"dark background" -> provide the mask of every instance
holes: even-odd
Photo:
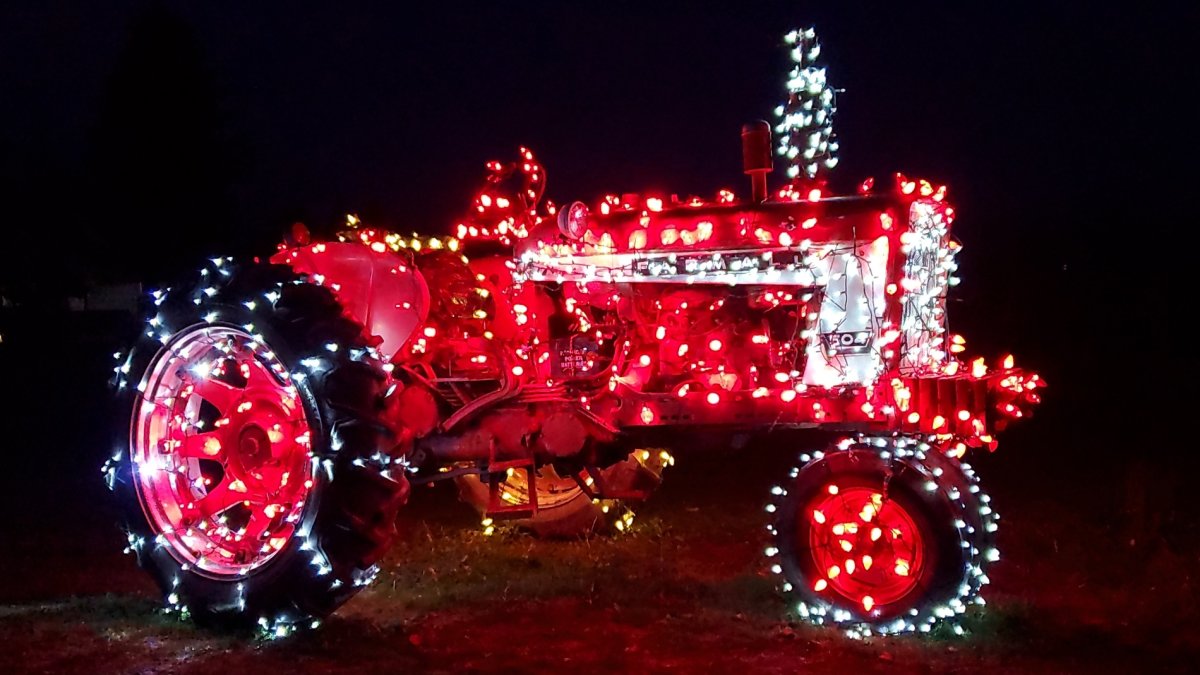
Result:
[[[908,3],[744,3],[747,7],[632,3],[425,3],[411,8],[392,3],[352,10],[329,5],[117,1],[104,3],[27,3],[0,10],[0,291],[21,310],[5,312],[3,350],[13,362],[39,358],[42,317],[99,282],[137,280],[152,286],[189,271],[202,256],[268,253],[291,221],[302,220],[318,233],[330,234],[348,211],[399,231],[444,232],[464,210],[488,159],[510,157],[521,143],[535,149],[549,170],[549,198],[591,200],[608,191],[657,191],[707,195],[724,186],[746,192],[739,165],[739,126],[782,102],[786,57],[779,38],[791,25],[817,25],[831,81],[844,89],[835,123],[843,148],[833,182],[848,191],[864,177],[898,170],[948,184],[960,215],[955,228],[965,247],[950,319],[981,355],[1015,352],[1019,362],[1038,367],[1052,384],[1045,416],[1070,439],[1069,460],[1183,453],[1173,420],[1193,406],[1197,356],[1189,344],[1182,274],[1191,251],[1190,171],[1196,135],[1186,126],[1190,37],[1197,11],[1140,14],[1092,3],[1013,3],[968,9]],[[37,384],[8,378],[2,386],[22,401]]]
[[[1197,402],[1192,289],[1196,133],[1192,130],[1196,9],[1134,12],[1127,3],[726,3],[431,3],[348,8],[336,3],[196,3],[111,0],[103,3],[20,3],[0,8],[0,293],[8,306],[0,310],[0,448],[12,461],[3,478],[16,505],[71,492],[105,456],[107,357],[133,328],[126,315],[68,312],[68,299],[102,283],[139,280],[151,287],[195,268],[202,256],[266,254],[296,219],[330,235],[349,211],[399,231],[444,232],[468,204],[487,160],[511,158],[519,144],[532,147],[549,171],[548,196],[559,202],[626,190],[711,195],[722,186],[748,192],[739,164],[739,126],[782,103],[786,58],[780,38],[791,26],[816,25],[831,83],[843,89],[834,126],[843,147],[832,183],[849,191],[864,177],[899,171],[948,184],[964,249],[950,313],[953,329],[967,336],[969,352],[994,357],[1011,352],[1050,381],[1039,416],[1002,439],[1000,453],[981,459],[1012,501],[1028,491],[1054,489],[1084,513],[1158,542],[1197,529],[1190,489],[1198,465],[1190,420]]]

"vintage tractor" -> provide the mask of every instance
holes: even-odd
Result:
[[[412,484],[452,479],[489,529],[504,519],[544,536],[579,536],[631,526],[631,505],[651,495],[676,450],[754,434],[799,449],[800,464],[771,493],[768,562],[803,617],[860,633],[923,630],[961,613],[987,581],[997,517],[963,457],[970,447],[995,447],[994,431],[1028,413],[1044,383],[1004,358],[998,364],[961,360],[962,338],[946,333],[945,294],[954,281],[953,212],[944,187],[898,175],[884,187],[866,180],[854,196],[829,196],[803,163],[829,148],[829,133],[818,131],[810,153],[790,153],[786,125],[782,153],[801,162],[784,188],[768,194],[772,141],[766,122],[743,128],[744,167],[753,184],[747,199],[722,190],[714,200],[657,195],[606,196],[598,204],[540,205],[546,173],[528,149],[512,163],[489,162],[487,180],[453,237],[403,236],[371,228],[352,217],[336,241],[314,242],[300,226],[268,261],[212,260],[193,283],[156,292],[142,339],[116,363],[116,383],[125,423],[105,472],[124,507],[128,548],[161,585],[169,607],[210,623],[257,624],[276,635],[316,623],[370,581],[395,534],[394,519]]]

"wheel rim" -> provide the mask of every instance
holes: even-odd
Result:
[[[313,485],[313,466],[310,431],[304,408],[286,370],[267,345],[239,328],[205,325],[180,331],[154,358],[139,387],[142,398],[133,415],[131,445],[138,499],[159,539],[178,560],[214,577],[242,577],[273,559],[288,542],[299,525]]]
[[[830,483],[798,518],[798,527],[808,532],[809,548],[815,568],[813,589],[818,592],[835,592],[861,607],[868,613],[897,601],[909,594],[920,582],[922,572],[927,564],[921,532],[914,518],[904,506],[875,489],[860,487],[840,487]]]

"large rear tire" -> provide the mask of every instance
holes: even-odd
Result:
[[[374,578],[376,562],[395,538],[395,513],[407,496],[409,483],[391,455],[394,439],[379,419],[387,379],[382,363],[367,345],[361,326],[345,317],[332,291],[299,278],[285,266],[255,265],[236,270],[228,260],[218,259],[203,270],[197,285],[156,294],[152,318],[117,372],[118,429],[114,455],[105,466],[106,477],[120,504],[129,549],[162,589],[168,608],[206,623],[232,627],[259,626],[276,636],[321,620]]]

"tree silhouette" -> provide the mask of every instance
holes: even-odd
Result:
[[[91,234],[101,265],[94,270],[100,278],[159,280],[175,275],[180,265],[201,255],[227,251],[234,236],[231,187],[236,167],[231,141],[224,132],[214,78],[204,65],[201,49],[193,31],[178,15],[156,4],[140,14],[132,23],[128,44],[119,59],[108,84],[96,132],[92,164],[97,218]]]

